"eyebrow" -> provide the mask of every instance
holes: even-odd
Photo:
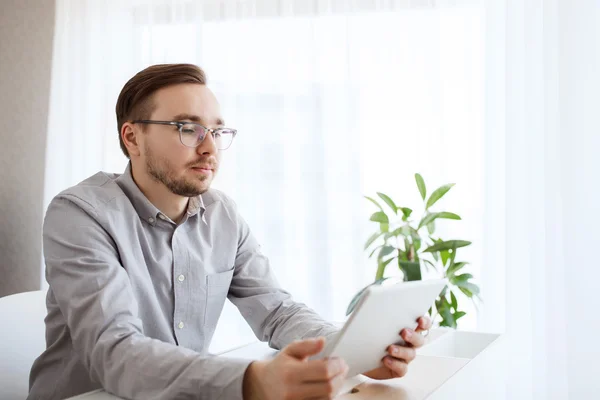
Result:
[[[190,121],[198,123],[202,122],[202,118],[196,115],[183,113],[175,116],[173,118],[174,121]],[[215,125],[221,126],[225,126],[224,120],[221,118],[217,118],[215,121]]]

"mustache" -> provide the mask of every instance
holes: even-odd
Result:
[[[212,157],[207,157],[191,163],[189,165],[190,168],[206,168],[217,169],[218,165],[218,161],[214,157],[210,156]]]

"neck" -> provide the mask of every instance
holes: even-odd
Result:
[[[187,209],[189,198],[177,195],[172,192],[161,183],[153,179],[139,166],[135,167],[132,162],[131,170],[133,179],[140,190],[151,203],[174,222],[178,223],[182,218]]]

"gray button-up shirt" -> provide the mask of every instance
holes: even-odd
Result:
[[[43,244],[49,290],[47,298],[46,337],[47,348],[35,362],[31,370],[29,399],[60,399],[100,388],[121,397],[135,399],[242,399],[242,380],[249,361],[211,357],[207,351],[226,298],[235,304],[260,340],[267,341],[273,348],[281,348],[295,339],[334,334],[337,330],[304,305],[295,302],[277,284],[267,259],[231,200],[221,192],[213,189],[189,201],[187,212],[177,225],[158,210],[142,193],[134,182],[129,165],[123,175],[99,173],[56,196],[47,210],[43,231]]]

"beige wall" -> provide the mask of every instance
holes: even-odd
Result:
[[[14,293],[39,289],[41,272],[41,236],[46,138],[51,70],[52,45],[54,30],[55,0],[0,0],[0,293],[0,297]]]

